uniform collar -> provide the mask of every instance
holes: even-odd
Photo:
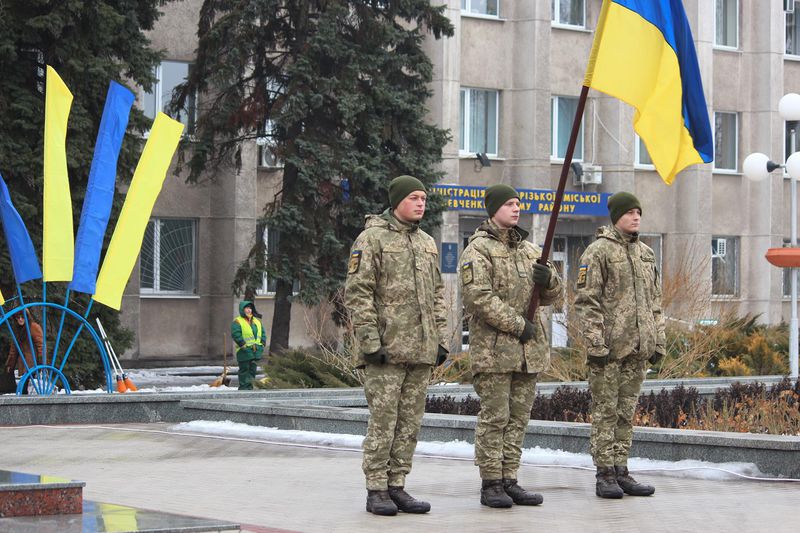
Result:
[[[486,232],[494,238],[510,247],[517,247],[519,243],[525,240],[529,234],[528,232],[517,226],[507,229],[502,229],[495,223],[491,219],[487,219],[484,223],[481,224],[480,229]]]

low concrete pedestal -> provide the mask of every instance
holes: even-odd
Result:
[[[86,483],[51,477],[0,470],[0,518],[24,516],[71,514],[80,514],[82,510],[82,490]]]

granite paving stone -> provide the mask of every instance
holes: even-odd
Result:
[[[372,516],[364,511],[365,492],[360,452],[307,446],[273,444],[252,440],[178,434],[167,423],[96,426],[52,427],[1,427],[0,436],[8,453],[0,455],[0,468],[46,473],[87,482],[83,493],[92,500],[240,523],[243,531],[358,532],[393,531],[514,532],[680,532],[749,531],[794,532],[798,530],[797,504],[800,484],[791,482],[716,481],[643,473],[636,477],[657,487],[655,496],[647,498],[626,497],[621,500],[599,500],[594,494],[594,472],[578,468],[522,466],[520,484],[544,493],[545,503],[540,507],[515,507],[503,511],[480,506],[478,473],[471,461],[417,456],[406,489],[415,496],[430,501],[434,509],[427,515]]]

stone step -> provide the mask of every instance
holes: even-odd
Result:
[[[162,533],[240,531],[240,525],[236,523],[136,508],[122,505],[84,500],[82,494],[85,483],[56,477],[0,470],[0,532],[27,533],[55,532],[64,533],[109,533],[113,532]]]
[[[0,470],[0,518],[27,516],[75,514],[81,514],[83,500],[82,493],[85,483],[55,477]]]
[[[47,532],[70,533],[178,533],[229,532],[240,531],[240,524],[228,521],[216,520],[143,509],[121,505],[85,500],[82,514],[74,515],[58,515],[15,517],[4,520],[0,531],[12,531],[16,533],[38,533]]]

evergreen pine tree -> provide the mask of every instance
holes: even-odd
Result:
[[[187,96],[200,93],[199,115],[195,137],[184,145],[183,160],[193,181],[232,162],[240,165],[243,141],[265,138],[283,163],[281,191],[265,208],[262,224],[280,235],[274,251],[267,256],[262,239],[254,235],[252,252],[239,268],[232,287],[251,299],[265,270],[277,283],[270,352],[287,348],[293,283],[299,281],[299,300],[312,304],[335,293],[345,278],[349,246],[362,227],[364,214],[380,212],[387,206],[387,184],[395,175],[412,174],[428,185],[437,182],[441,174],[434,169],[449,134],[424,120],[433,66],[421,47],[426,34],[452,35],[453,29],[441,6],[433,7],[427,0],[205,0],[200,13],[198,50],[195,67],[172,106],[181,109]],[[442,199],[430,198],[426,223],[437,224],[442,206]]]

